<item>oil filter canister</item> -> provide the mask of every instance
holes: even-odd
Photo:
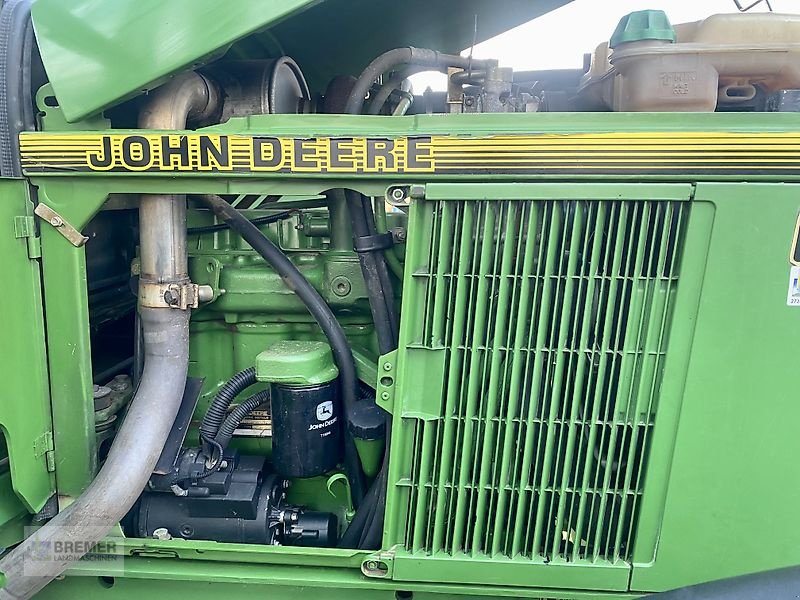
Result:
[[[343,457],[343,434],[344,416],[342,410],[337,369],[329,346],[321,342],[284,341],[274,344],[256,358],[256,379],[270,383],[272,428],[272,460],[275,471],[285,478],[302,478],[318,476],[335,469]]]

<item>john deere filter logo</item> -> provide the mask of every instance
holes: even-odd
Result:
[[[333,405],[332,401],[326,401],[317,405],[316,410],[316,416],[318,421],[326,421],[333,416]]]
[[[800,133],[676,132],[654,132],[549,133],[471,137],[441,135],[386,137],[282,137],[188,133],[151,134],[135,133],[104,134],[22,133],[20,139],[22,166],[27,173],[136,173],[140,172],[278,174],[444,174],[522,174],[526,175],[623,174],[771,174],[800,175]]]

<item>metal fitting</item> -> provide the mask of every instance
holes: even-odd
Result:
[[[171,540],[172,537],[167,528],[158,528],[153,531],[153,538],[159,540]]]
[[[157,308],[171,308],[185,310],[192,308],[198,308],[199,304],[211,301],[214,295],[211,286],[194,284],[190,282],[181,284],[172,283],[168,284],[161,284],[145,282],[140,280],[139,287],[139,303],[140,307]]]

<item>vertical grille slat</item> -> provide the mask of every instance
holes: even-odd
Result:
[[[660,387],[689,205],[683,202],[640,200],[573,200],[426,202],[417,207],[417,223],[427,227],[428,244],[410,266],[420,313],[407,320],[415,347],[444,352],[439,418],[402,417],[413,439],[405,473],[395,485],[409,489],[402,545],[416,555],[526,558],[533,561],[617,564],[631,559]]]

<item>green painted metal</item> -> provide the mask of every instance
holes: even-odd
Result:
[[[272,345],[257,356],[255,364],[256,370],[256,377],[259,381],[292,385],[317,385],[329,382],[338,377],[338,370],[333,361],[332,353],[329,345],[323,342],[288,340],[283,340]]]
[[[13,489],[10,470],[0,475],[0,547],[7,548],[21,541],[25,536],[25,528],[30,522],[30,515],[27,508],[18,497]]]
[[[127,98],[158,86],[168,75],[222,55],[233,41],[286,17],[310,4],[309,0],[279,0],[265,5],[260,2],[239,2],[236,11],[226,4],[209,0],[164,3],[158,0],[127,2],[57,2],[38,0],[32,10],[37,40],[52,86],[68,121],[78,120]]]
[[[670,463],[650,466],[669,474],[664,507],[659,526],[652,519],[641,525],[652,536],[658,535],[657,552],[638,556],[632,579],[632,589],[658,590],[743,573],[800,564],[800,551],[792,533],[800,528],[796,508],[800,499],[800,480],[792,475],[791,457],[799,455],[800,443],[793,426],[800,418],[800,407],[796,401],[793,350],[800,326],[795,308],[785,305],[790,276],[787,254],[800,204],[800,186],[747,184],[698,184],[692,214],[713,222],[696,323],[693,332],[676,330],[675,335],[692,335],[691,353],[682,358],[688,365],[674,455]]]
[[[10,484],[19,500],[10,497],[6,489],[0,493],[0,511],[7,520],[19,510],[17,504],[20,500],[32,513],[40,510],[55,490],[53,477],[48,467],[48,457],[51,461],[53,433],[48,390],[39,259],[30,257],[36,232],[32,217],[32,206],[25,180],[0,180],[0,222],[3,226],[0,244],[8,284],[0,296],[4,349],[0,363],[0,378],[3,382],[0,398],[0,426],[11,469]],[[0,484],[8,486],[10,481],[6,476]]]
[[[310,343],[323,343],[325,339],[307,309],[281,278],[239,237],[227,230],[191,236],[189,269],[192,282],[211,285],[216,292],[214,301],[194,312],[190,326],[190,371],[193,376],[206,378],[198,408],[198,417],[202,416],[218,388],[236,372],[257,364],[258,355],[274,345],[288,339]],[[360,378],[373,385],[375,378],[373,330],[363,280],[357,258],[351,250],[343,251],[330,244],[332,250],[324,251],[320,238],[304,236],[299,219],[292,219],[278,224],[263,226],[262,230],[290,256],[295,264],[337,313],[348,337],[353,344]],[[235,445],[243,450],[255,448],[269,454],[269,437],[235,438]],[[190,210],[189,227],[196,227],[214,224],[209,211]],[[299,206],[296,200],[278,202],[277,212],[283,211],[283,205]],[[242,212],[249,217],[264,216],[265,212],[249,209]],[[304,210],[302,219],[319,212],[319,208]],[[335,289],[337,284],[346,283],[346,294]]]
[[[80,494],[93,478],[97,468],[94,410],[92,391],[91,351],[85,255],[83,248],[75,248],[54,228],[45,223],[40,226],[42,242],[42,282],[46,320],[47,359],[50,371],[50,392],[55,450],[55,466],[59,495],[75,497]],[[72,189],[52,198],[43,190],[39,195],[39,201],[47,204],[78,229],[84,226],[105,201],[105,194],[92,195],[84,190]]]
[[[315,138],[363,136],[368,137],[437,136],[462,137],[487,137],[508,135],[575,134],[607,133],[618,134],[660,133],[667,142],[669,132],[703,133],[711,137],[716,133],[789,133],[800,128],[800,116],[796,113],[765,113],[661,114],[656,117],[643,113],[608,113],[599,118],[583,113],[571,114],[568,124],[560,113],[525,113],[521,114],[453,115],[423,115],[393,118],[317,114],[309,115],[260,115],[232,120],[222,125],[196,130],[195,134],[217,134],[298,138]],[[712,181],[741,179],[734,160],[729,166],[731,174],[718,174],[699,168],[666,175],[657,171],[632,174],[616,173],[607,175],[577,172],[573,174],[545,173],[520,174],[511,172],[419,173],[410,172],[377,174],[368,172],[343,174],[334,172],[311,173],[300,170],[292,173],[260,171],[225,173],[227,180],[226,192],[242,194],[317,194],[334,187],[354,187],[366,195],[381,196],[387,189],[379,181],[407,184],[454,180],[465,181],[485,180],[514,182],[527,179],[560,181],[567,177],[571,180],[617,180],[634,178],[639,181]],[[223,173],[205,173],[198,171],[126,172],[93,171],[87,175],[98,179],[110,177],[141,178],[150,181],[179,179],[219,178]],[[800,180],[797,170],[775,174],[765,170],[746,176],[753,181],[780,179],[790,181]],[[58,169],[43,173],[29,173],[34,180],[64,176]],[[307,186],[311,180],[320,182],[315,188]],[[132,130],[118,130],[118,134],[132,134]],[[162,135],[170,132],[145,132],[154,135]],[[576,138],[578,147],[587,141]]]
[[[363,471],[367,478],[372,479],[377,475],[381,467],[385,446],[385,441],[381,439],[371,440],[355,439],[355,444],[362,466]]]
[[[369,0],[275,0],[265,3],[259,0],[235,0],[235,6],[212,0],[109,0],[102,2],[91,0],[36,0],[32,13],[36,34],[45,67],[67,120],[72,122],[94,114],[121,101],[156,87],[167,77],[183,69],[197,67],[226,53],[233,43],[255,32],[260,32],[233,49],[232,56],[277,56],[288,53],[305,68],[312,83],[320,92],[335,74],[358,74],[374,56],[393,47],[413,45],[457,53],[470,45],[474,38],[474,19],[478,19],[477,41],[481,41],[565,4],[570,0],[509,0],[501,12],[482,0],[439,2],[411,0],[401,3],[376,3]]]
[[[403,545],[394,562],[395,579],[485,582],[486,572],[475,570],[476,561],[491,562],[500,582],[542,581],[542,585],[626,590],[650,448],[649,437],[661,427],[657,408],[662,402],[680,403],[680,396],[665,399],[660,393],[669,330],[690,325],[693,312],[675,315],[672,305],[683,265],[704,264],[702,255],[683,256],[690,185],[581,186],[485,185],[469,190],[480,201],[418,201],[412,204],[405,303],[426,309],[404,314],[394,413],[402,419],[393,431],[392,448],[407,458],[393,463],[393,489],[386,510],[394,520],[386,533],[385,546]],[[416,385],[421,371],[439,385]],[[439,186],[438,193],[458,192],[464,185]],[[697,281],[688,281],[685,288],[697,296]],[[614,200],[597,200],[613,191]],[[688,348],[669,348],[679,356]]]
[[[765,173],[758,183],[708,183],[710,175],[686,173],[680,176],[597,177],[569,182],[526,178],[421,176],[412,181],[424,186],[412,202],[403,291],[403,343],[397,355],[377,361],[364,299],[344,301],[339,308],[364,380],[392,379],[378,386],[395,415],[387,535],[380,558],[389,568],[386,578],[366,577],[359,570],[369,555],[211,543],[126,540],[125,573],[113,573],[97,563],[77,566],[87,577],[70,577],[44,592],[127,597],[148,590],[210,590],[220,584],[230,596],[258,593],[297,595],[300,587],[374,598],[411,590],[417,598],[428,594],[503,595],[537,598],[624,598],[626,590],[657,590],[714,577],[798,563],[800,556],[785,532],[797,529],[798,481],[790,477],[798,447],[790,426],[800,417],[793,396],[791,344],[800,332],[793,309],[786,307],[787,257],[800,196],[795,187]],[[236,370],[252,365],[258,353],[281,339],[323,340],[308,316],[280,292],[280,284],[234,235],[218,233],[192,241],[192,278],[204,273],[227,293],[193,315],[191,374],[208,376],[204,398]],[[354,117],[260,117],[232,122],[219,130],[264,135],[412,135],[423,131],[475,136],[495,133],[609,131],[799,131],[798,115],[541,115],[392,118]],[[42,248],[47,309],[53,407],[59,484],[70,494],[87,475],[73,464],[92,454],[82,440],[82,412],[91,406],[86,396],[85,290],[81,290],[83,255],[42,224]],[[163,193],[288,194],[310,197],[332,186],[354,187],[378,196],[398,180],[392,175],[365,174],[351,179],[295,173],[274,178],[263,175],[51,175],[34,177],[41,198],[79,228],[97,211],[107,194]],[[354,265],[341,220],[338,241],[322,260],[317,238],[288,237],[269,227],[325,295],[331,260]],[[544,385],[540,414],[511,387],[532,387],[536,376]],[[606,321],[625,333],[596,337],[593,329]],[[470,353],[476,367],[459,371],[456,357]],[[589,418],[577,400],[594,398]],[[528,313],[541,318],[543,327],[529,328]],[[587,451],[600,439],[600,460]],[[192,225],[208,224],[205,216],[193,214]],[[514,244],[498,244],[495,231]],[[540,233],[523,240],[520,230]],[[258,292],[277,293],[267,301]]]
[[[102,563],[80,563],[71,569],[73,576],[54,582],[38,595],[42,600],[78,597],[83,599],[108,598],[131,599],[156,592],[161,596],[183,595],[202,600],[224,597],[236,600],[257,597],[262,595],[283,600],[291,600],[301,594],[321,594],[330,599],[393,600],[412,597],[416,599],[435,600],[502,597],[525,598],[532,600],[629,600],[638,596],[629,594],[609,594],[563,590],[534,590],[503,586],[488,588],[482,586],[397,583],[366,578],[356,570],[318,566],[308,561],[299,560],[300,565],[286,566],[277,565],[266,568],[262,565],[234,564],[218,564],[199,561],[181,560],[165,555],[160,558],[129,559],[117,568],[102,567]]]

